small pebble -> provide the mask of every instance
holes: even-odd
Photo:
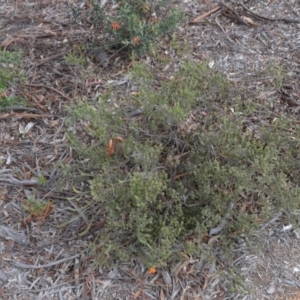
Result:
[[[267,290],[267,293],[270,294],[274,294],[275,290],[275,287],[274,286],[270,286]]]

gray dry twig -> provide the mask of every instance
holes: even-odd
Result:
[[[16,267],[28,269],[38,269],[51,267],[64,262],[71,260],[80,256],[80,254],[76,254],[76,255],[69,257],[64,258],[50,263],[38,266],[34,265],[29,265],[17,262],[15,265]]]

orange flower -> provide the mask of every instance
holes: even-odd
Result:
[[[151,267],[148,272],[151,276],[152,275],[156,273],[157,272],[155,268],[153,267]]]
[[[118,22],[113,22],[111,25],[112,29],[114,30],[118,30],[122,27],[121,26]]]
[[[134,37],[133,40],[133,44],[138,46],[139,44],[140,46],[140,38],[138,37]]]

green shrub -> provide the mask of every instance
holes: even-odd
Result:
[[[69,134],[72,145],[82,158],[90,157],[86,169],[98,170],[90,182],[91,192],[94,204],[106,219],[107,223],[95,241],[95,249],[99,249],[99,263],[111,263],[116,259],[127,260],[136,256],[148,266],[165,265],[177,259],[184,253],[195,256],[208,251],[203,242],[211,229],[217,226],[225,214],[229,214],[228,221],[222,233],[222,244],[231,243],[234,237],[247,232],[280,209],[290,212],[299,205],[299,127],[296,120],[282,116],[273,122],[268,122],[273,113],[265,108],[263,121],[253,131],[248,124],[255,110],[259,114],[258,106],[252,101],[242,101],[224,75],[209,69],[206,63],[198,64],[184,63],[172,78],[163,82],[157,90],[155,75],[151,69],[142,65],[135,66],[131,79],[140,85],[136,96],[120,101],[123,105],[114,105],[112,100],[118,93],[103,96],[97,104],[80,103],[73,109],[69,124],[73,127],[80,126],[96,143],[90,147],[76,138],[76,133]],[[142,109],[142,114],[135,117],[128,117],[128,107]],[[107,154],[107,150],[110,139],[115,145],[114,153]],[[229,211],[228,206],[234,207]]]
[[[0,49],[0,107],[2,107],[20,103],[22,100],[17,97],[12,95],[7,95],[6,90],[7,92],[7,86],[12,83],[25,77],[24,76],[21,66],[22,62],[22,53],[19,51],[12,52],[6,51]]]
[[[117,6],[116,10],[112,15],[108,15],[97,0],[93,2],[93,13],[95,23],[99,23],[104,26],[105,31],[110,34],[113,39],[113,44],[118,48],[126,48],[132,51],[136,54],[141,55],[146,54],[150,47],[154,39],[167,34],[177,26],[178,22],[182,19],[183,15],[180,11],[169,6],[169,0],[152,1],[144,0],[140,1],[130,0],[116,0]]]

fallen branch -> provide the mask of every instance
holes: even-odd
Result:
[[[48,117],[52,117],[55,115],[47,114],[40,114],[22,113],[8,113],[10,114],[5,114],[1,116],[0,115],[0,120],[5,119],[10,119],[14,118],[21,119],[30,119],[39,118]]]
[[[250,10],[239,0],[239,3],[248,14],[257,19],[267,21],[282,21],[288,23],[300,23],[300,19],[292,19],[283,17],[273,18],[265,17],[255,13]]]
[[[216,12],[221,9],[221,7],[219,4],[218,6],[208,12],[205,13],[199,16],[190,22],[193,23],[197,23],[204,19],[210,15]]]
[[[14,185],[25,186],[34,186],[38,185],[38,181],[33,179],[34,180],[22,180],[22,181],[15,178],[11,175],[7,174],[6,175],[2,175],[0,178],[0,183],[3,182],[9,183]]]
[[[220,3],[223,8],[222,13],[225,16],[235,21],[239,24],[240,24],[248,26],[250,25],[242,19],[235,10],[230,7],[224,3],[222,2]]]
[[[60,53],[50,56],[40,60],[40,61],[36,63],[33,67],[37,67],[41,65],[46,63],[51,60],[64,55],[70,52],[72,50],[70,49],[65,51],[64,51]]]
[[[264,230],[265,228],[273,223],[275,223],[283,214],[284,213],[280,212],[278,213],[273,217],[275,218],[273,218],[268,222],[260,228],[260,230]]]
[[[218,15],[216,15],[215,20],[215,22],[217,25],[225,35],[228,40],[233,44],[235,44],[235,42],[229,37],[224,29],[218,20]]]
[[[76,255],[62,259],[56,261],[43,265],[38,266],[34,265],[29,265],[21,263],[16,263],[15,266],[20,268],[31,269],[38,269],[51,267],[61,263],[63,263],[67,261],[71,260],[80,256],[80,254],[78,254]]]
[[[64,98],[70,101],[71,101],[71,99],[65,95],[60,91],[52,87],[46,85],[38,84],[25,84],[25,86],[38,87],[43,87],[51,90],[57,93]]]

